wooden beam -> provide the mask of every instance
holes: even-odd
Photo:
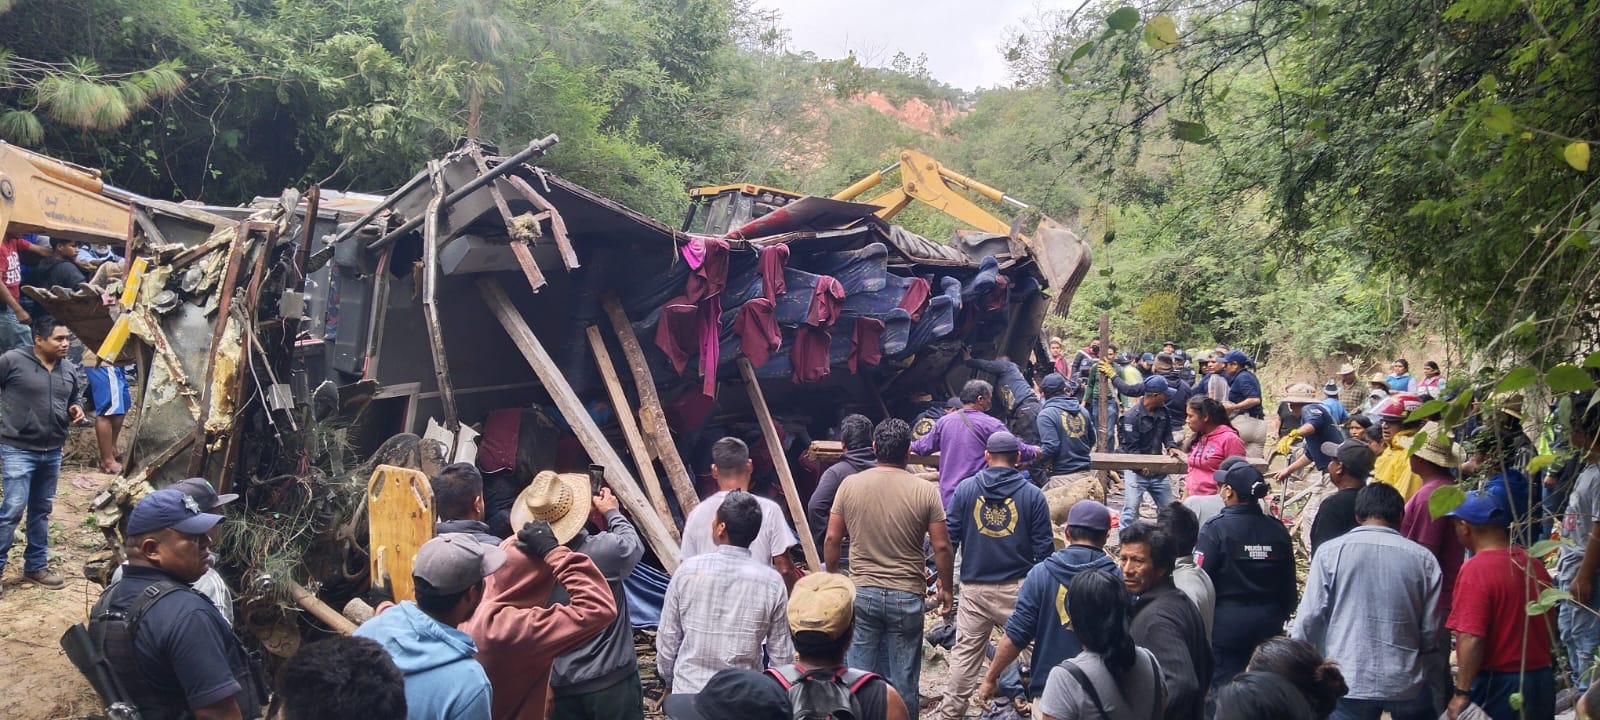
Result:
[[[478,280],[479,289],[486,303],[536,374],[592,459],[607,467],[607,481],[632,518],[640,533],[651,546],[669,574],[675,572],[680,560],[680,548],[659,518],[620,457],[601,432],[584,405],[496,279],[485,276]]]
[[[1111,415],[1113,405],[1110,402],[1111,383],[1107,377],[1099,371],[1098,367],[1092,367],[1089,372],[1098,380],[1100,420],[1101,427],[1096,442],[1096,450],[1103,453],[1107,451],[1112,428],[1116,426],[1117,418]],[[1099,320],[1099,356],[1095,358],[1096,365],[1103,359],[1109,356],[1109,314],[1101,313]]]
[[[824,568],[807,521],[805,503],[798,495],[797,488],[772,417],[766,403],[752,364],[746,357],[739,357],[738,362],[752,406],[755,411],[792,515],[799,532],[801,542],[809,568],[814,573]]]
[[[640,478],[653,506],[675,541],[680,540],[680,536],[649,453],[645,446],[643,437],[635,422],[635,413],[624,391],[598,326],[588,325],[586,332],[594,358],[612,402],[615,413],[639,472]]]
[[[639,417],[642,430],[661,461],[685,518],[698,504],[700,498],[672,439],[653,379],[640,344],[621,304],[614,296],[608,294],[602,298],[602,306],[609,319],[633,375],[640,402]]]

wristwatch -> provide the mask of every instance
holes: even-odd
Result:
[[[1470,697],[1471,693],[1471,689],[1461,689],[1461,688],[1452,686],[1452,696]]]

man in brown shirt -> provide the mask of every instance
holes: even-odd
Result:
[[[849,569],[857,590],[855,604],[855,634],[847,665],[884,675],[902,696],[913,713],[918,706],[926,591],[924,540],[930,539],[938,572],[937,599],[939,614],[948,615],[951,605],[953,555],[937,486],[904,470],[911,441],[911,429],[903,420],[887,419],[874,428],[873,445],[878,465],[843,480],[832,507],[825,543],[825,563],[830,572],[839,566],[841,544],[847,536],[850,541]]]

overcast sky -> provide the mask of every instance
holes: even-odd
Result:
[[[791,33],[791,51],[811,51],[823,58],[844,57],[850,49],[869,64],[886,67],[897,51],[914,58],[926,52],[929,70],[936,79],[967,90],[1008,84],[1008,76],[1000,48],[1006,38],[1006,28],[1020,25],[1023,18],[1034,12],[1035,0],[818,0],[756,0],[759,7],[778,9],[783,15],[781,22]]]

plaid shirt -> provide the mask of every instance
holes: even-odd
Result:
[[[793,648],[787,621],[787,590],[780,574],[753,559],[748,549],[723,544],[713,553],[698,555],[684,561],[673,576],[665,595],[657,637],[657,671],[662,681],[669,684],[674,694],[698,693],[716,672],[728,668],[763,669],[762,656],[763,641],[771,664],[777,666],[793,662]]]
[[[1340,402],[1351,415],[1357,414],[1365,402],[1370,390],[1370,383],[1357,382],[1347,388],[1340,380]]]

